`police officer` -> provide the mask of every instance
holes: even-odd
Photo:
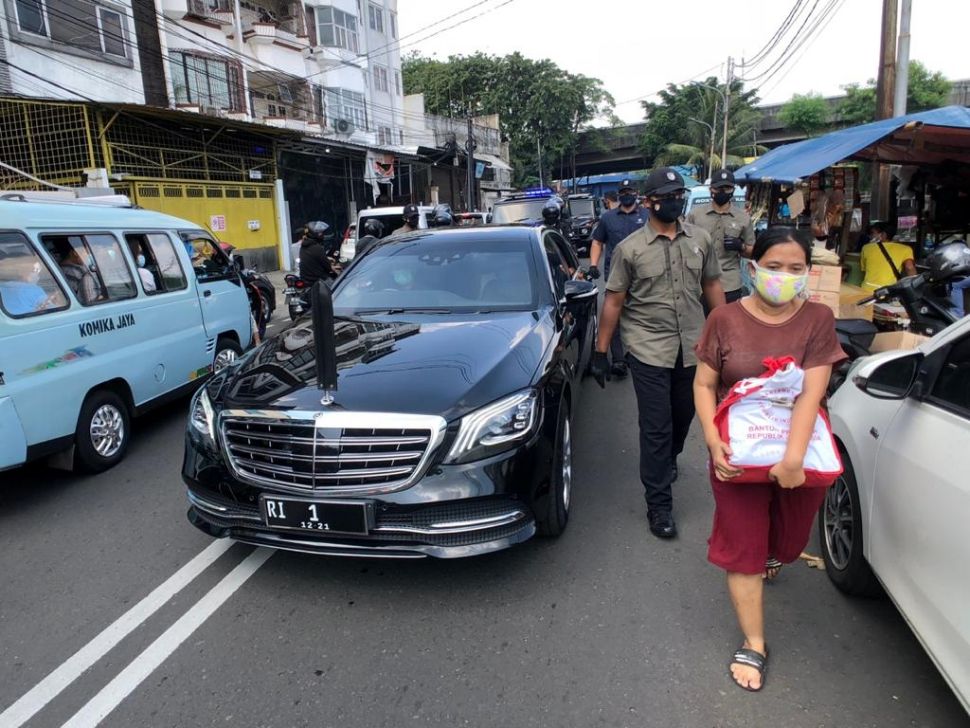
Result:
[[[650,530],[658,538],[673,538],[677,528],[672,513],[672,483],[677,477],[676,459],[684,445],[694,413],[692,388],[696,363],[694,347],[703,327],[702,293],[712,308],[724,303],[717,252],[707,231],[681,221],[686,191],[682,176],[671,168],[660,168],[650,173],[645,186],[649,216],[646,224],[627,238],[614,250],[591,371],[601,387],[609,377],[606,351],[618,324],[625,347],[638,402],[640,439],[640,478],[645,490]]]
[[[603,261],[604,276],[609,277],[612,257],[615,247],[631,234],[642,228],[647,218],[647,213],[638,203],[637,189],[631,180],[627,179],[620,183],[617,198],[618,206],[609,210],[602,215],[592,235],[590,259],[589,277],[594,280],[600,277],[599,263]],[[612,361],[612,374],[619,378],[624,378],[629,370],[624,358],[619,329],[616,329],[610,344],[610,350]]]
[[[687,222],[701,227],[709,233],[717,251],[722,272],[721,281],[727,303],[737,300],[743,296],[741,258],[750,256],[755,240],[753,226],[748,214],[734,206],[732,202],[735,189],[735,178],[731,171],[722,169],[714,172],[711,179],[712,203],[696,207],[688,215]]]
[[[327,253],[329,249],[323,244],[331,226],[321,221],[314,221],[307,224],[300,251],[300,276],[310,287],[318,280],[328,280],[334,278],[336,274]]]
[[[404,225],[393,231],[393,235],[403,234],[415,231],[419,229],[420,213],[418,206],[412,203],[404,206],[403,215]]]

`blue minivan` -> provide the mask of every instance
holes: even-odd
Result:
[[[35,202],[0,198],[0,471],[50,455],[52,464],[97,473],[119,463],[128,448],[132,418],[154,405],[193,391],[205,376],[229,363],[251,344],[253,334],[249,304],[237,271],[213,237],[190,222],[155,212],[94,204]]]

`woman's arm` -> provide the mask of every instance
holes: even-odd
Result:
[[[787,446],[782,461],[773,466],[769,472],[769,477],[785,488],[797,488],[805,483],[804,460],[812,435],[822,400],[825,394],[831,373],[831,364],[810,368],[805,371],[802,393],[795,400]]]
[[[717,387],[721,374],[707,363],[699,362],[696,369],[693,387],[695,408],[703,429],[704,436],[718,479],[728,480],[740,474],[742,470],[730,464],[728,459],[732,454],[729,445],[722,441],[714,423],[714,418],[717,402]]]

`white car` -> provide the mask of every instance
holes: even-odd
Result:
[[[829,491],[819,514],[819,533],[828,576],[839,589],[853,595],[875,595],[884,587],[966,709],[970,712],[970,443],[970,318],[964,318],[912,351],[891,351],[858,360],[830,401],[831,426],[844,456],[845,473]]]

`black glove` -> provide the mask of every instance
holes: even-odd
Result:
[[[739,252],[743,252],[744,245],[742,239],[738,237],[726,237],[724,239],[724,248],[726,251]]]
[[[605,389],[605,384],[610,378],[610,368],[606,352],[598,352],[594,351],[592,355],[590,370],[593,377],[600,387]]]
[[[600,272],[599,268],[595,265],[591,265],[588,270],[587,275],[588,280],[596,280],[600,278]]]

